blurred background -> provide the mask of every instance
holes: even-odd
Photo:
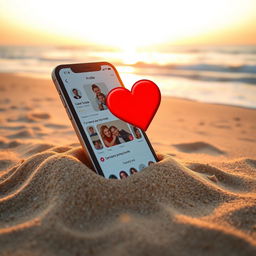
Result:
[[[162,94],[201,101],[256,108],[256,0],[192,0],[124,1],[117,1],[113,0],[103,1],[74,0],[70,1],[6,0],[0,0],[0,72],[5,72],[50,79],[52,69],[58,64],[81,62],[106,61],[113,63],[117,68],[127,88],[131,87],[136,80],[145,78],[153,80],[161,88]]]

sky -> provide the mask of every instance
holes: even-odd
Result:
[[[131,50],[154,46],[179,45],[251,45],[256,44],[256,0],[171,0],[163,1],[135,0],[123,1],[109,0],[105,1],[81,0],[64,1],[54,0],[0,0],[0,21],[1,45],[89,45],[93,46],[97,45],[116,49]]]

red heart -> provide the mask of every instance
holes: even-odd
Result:
[[[119,87],[115,88],[110,91],[107,97],[107,105],[109,109],[114,115],[122,120],[127,122],[142,129],[142,130],[146,131],[154,116],[160,104],[161,96],[160,90],[157,85],[153,82],[149,80],[139,80],[132,86],[131,93],[127,88]]]

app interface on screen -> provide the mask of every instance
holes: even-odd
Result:
[[[112,67],[107,65],[102,65],[100,71],[79,73],[74,73],[70,68],[60,69],[60,76],[62,80],[73,105],[80,121],[92,147],[105,177],[110,178],[118,179],[127,177],[141,170],[156,161],[140,129],[125,122],[114,116],[108,109],[106,102],[107,95],[110,90],[121,85]]]

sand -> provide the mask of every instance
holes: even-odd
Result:
[[[124,180],[108,180],[96,174],[86,165],[87,159],[80,146],[51,81],[29,78],[7,74],[0,74],[0,94],[0,255],[207,255],[256,255],[256,110],[197,102],[167,97],[163,97],[160,108],[147,133],[161,160],[157,163]]]

